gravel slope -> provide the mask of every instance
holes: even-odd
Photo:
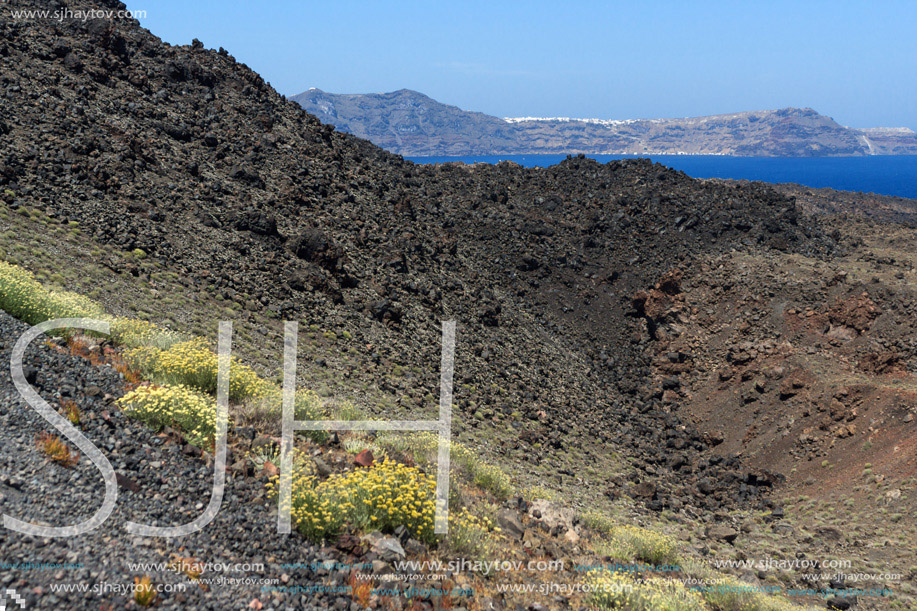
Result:
[[[62,354],[38,341],[26,353],[26,373],[44,399],[56,407],[61,397],[75,399],[83,412],[82,432],[107,455],[116,471],[140,487],[136,492],[124,487],[132,485],[122,479],[115,511],[101,527],[85,535],[69,538],[43,539],[0,530],[3,563],[81,563],[83,568],[49,569],[1,567],[0,586],[14,589],[26,598],[26,609],[93,609],[122,608],[131,596],[120,593],[140,575],[151,574],[154,584],[187,584],[184,592],[161,593],[160,609],[247,609],[252,600],[259,597],[265,609],[300,608],[350,608],[350,596],[339,601],[305,594],[282,604],[261,593],[262,580],[279,580],[285,572],[291,585],[319,584],[329,571],[289,570],[280,565],[339,558],[336,549],[321,550],[296,536],[280,536],[276,531],[276,516],[263,497],[263,481],[229,474],[221,511],[209,526],[190,536],[171,539],[134,537],[124,530],[125,522],[134,521],[162,525],[185,523],[195,518],[209,499],[213,470],[200,458],[187,455],[177,443],[125,417],[111,401],[123,392],[119,374],[107,366],[95,367],[79,357]],[[27,326],[0,312],[0,447],[0,507],[3,513],[27,521],[57,526],[75,524],[88,518],[100,507],[104,486],[100,471],[84,456],[73,470],[50,463],[36,447],[34,438],[43,431],[52,431],[50,425],[25,403],[12,383],[9,368],[11,347]],[[205,571],[204,578],[234,578],[244,582],[210,586],[208,591],[179,573],[131,570],[130,563],[167,563],[174,552],[203,562],[264,564],[263,569],[232,572]],[[54,592],[51,585],[88,584],[88,592]],[[344,575],[335,571],[330,580],[343,584]]]

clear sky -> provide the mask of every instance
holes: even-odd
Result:
[[[187,44],[196,36],[209,48],[222,47],[265,77],[281,93],[292,95],[313,87],[336,93],[360,93],[415,89],[446,103],[499,116],[562,116],[624,119],[692,116],[791,106],[811,107],[846,125],[857,127],[905,126],[917,129],[917,2],[861,2],[792,0],[707,2],[683,0],[675,2],[501,1],[430,0],[414,2],[327,0],[321,2],[216,0],[128,0],[128,9],[148,11],[141,23],[170,44]]]

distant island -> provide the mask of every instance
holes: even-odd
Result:
[[[853,128],[844,126],[810,108],[788,108],[691,118],[620,120],[527,117],[503,118],[465,110],[439,102],[421,93],[407,89],[381,94],[333,94],[313,88],[291,98],[323,122],[372,142],[390,151],[407,156],[515,155],[571,153],[655,155],[667,154],[796,157],[889,155],[917,155],[917,134],[909,128]]]

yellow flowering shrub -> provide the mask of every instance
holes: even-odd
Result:
[[[127,352],[126,357],[131,366],[136,368],[147,378],[161,384],[182,385],[212,394],[216,392],[218,367],[218,357],[210,348],[205,339],[198,337],[177,343],[165,350],[150,346],[135,348]],[[234,400],[263,395],[271,390],[270,383],[262,379],[250,368],[240,363],[236,357],[232,357],[230,363],[229,399]]]
[[[303,470],[293,473],[292,520],[303,535],[313,541],[338,535],[344,524],[350,524],[359,530],[375,530],[390,532],[400,525],[404,525],[416,539],[428,542],[434,542],[435,480],[415,468],[387,459],[368,468],[359,468],[345,474],[334,474],[321,482],[311,473]],[[276,495],[278,478],[274,476],[267,486]]]
[[[178,341],[178,336],[149,322],[121,317],[109,317],[100,305],[83,296],[72,292],[49,290],[36,280],[32,273],[18,266],[0,260],[0,308],[14,317],[32,325],[56,318],[92,318],[106,320],[111,324],[111,337],[118,344],[130,347],[153,346],[164,349]]]
[[[473,515],[465,507],[458,512],[449,512],[449,529],[444,542],[446,546],[451,552],[463,556],[483,556],[492,551],[492,542],[490,534],[494,529],[494,525],[491,520]]]
[[[109,319],[111,337],[117,344],[132,348],[147,346],[162,349],[167,349],[179,341],[178,334],[165,330],[150,322],[122,317],[113,317]]]
[[[672,537],[647,529],[631,525],[624,525],[613,528],[610,541],[598,551],[603,555],[612,557],[616,560],[626,561],[637,560],[654,565],[673,564],[677,563],[677,543]]]
[[[513,488],[509,478],[501,469],[482,460],[478,454],[466,446],[453,440],[450,445],[450,459],[456,465],[467,472],[469,478],[474,485],[489,491],[498,498],[505,499],[513,493]],[[381,446],[402,453],[410,453],[416,462],[427,464],[432,462],[438,451],[439,435],[429,432],[418,432],[407,434],[381,434],[376,441]]]
[[[557,501],[561,499],[556,491],[540,486],[532,486],[525,489],[524,496],[527,499],[534,499],[532,500],[542,499],[550,501]]]
[[[87,298],[71,292],[48,290],[38,282],[30,272],[18,266],[0,261],[0,308],[15,317],[31,325],[57,318],[78,318],[82,317],[97,318],[103,314],[102,307]]]
[[[202,447],[210,443],[216,432],[216,405],[212,398],[185,386],[145,386],[139,387],[120,398],[117,402],[127,414],[140,420],[157,430],[165,426],[171,426],[179,430],[185,435],[189,442]]]
[[[653,577],[637,580],[632,573],[619,571],[593,571],[587,574],[586,582],[590,589],[588,602],[599,608],[626,611],[706,611],[707,608],[702,597],[696,592],[685,587],[680,581]]]

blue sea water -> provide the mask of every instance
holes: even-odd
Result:
[[[885,195],[892,195],[917,199],[917,156],[824,157],[820,158],[779,158],[669,155],[648,156],[653,161],[682,171],[695,178],[720,178],[756,180],[774,183],[796,183],[816,188],[827,187],[840,190],[868,192]],[[450,161],[495,163],[505,159],[527,167],[544,167],[556,164],[565,159],[566,154],[552,155],[484,156],[458,157],[407,157],[416,163],[440,163]],[[635,156],[588,155],[602,163],[615,159],[630,158]]]

